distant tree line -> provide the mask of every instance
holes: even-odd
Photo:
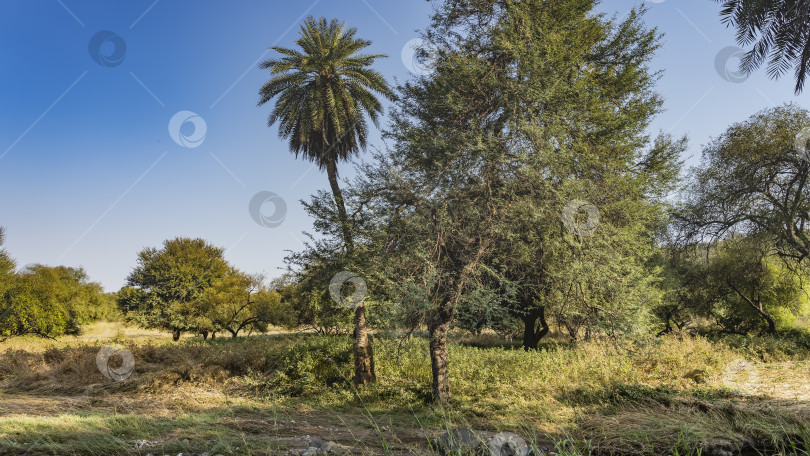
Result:
[[[51,338],[62,335],[78,335],[81,331],[81,326],[100,320],[113,320],[121,317],[116,306],[114,294],[105,293],[99,284],[91,282],[83,269],[61,266],[29,265],[17,271],[15,262],[2,247],[4,239],[4,230],[0,226],[0,340],[18,336],[31,335]]]

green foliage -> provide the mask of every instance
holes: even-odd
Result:
[[[5,315],[0,320],[0,337],[7,337],[33,334],[45,337],[53,337],[64,334],[80,334],[80,326],[102,319],[114,319],[118,315],[111,296],[104,293],[99,284],[89,282],[85,271],[79,268],[59,267],[50,267],[37,265],[26,268],[10,278],[0,299],[0,314]]]
[[[5,249],[0,248],[0,287],[8,277],[13,274],[16,264]],[[5,239],[5,231],[3,227],[0,227],[0,247],[2,247],[4,243]]]
[[[301,270],[295,274],[286,276],[278,281],[275,288],[281,297],[281,301],[292,308],[296,317],[295,325],[312,328],[320,334],[338,334],[350,331],[352,323],[352,310],[338,305],[331,297],[329,293],[329,282],[340,270],[338,260],[332,260],[313,258],[314,250],[308,250],[299,254],[294,254],[288,257],[287,261],[293,264],[298,264],[303,266]]]
[[[754,237],[736,236],[714,244],[698,247],[692,247],[671,252],[668,266],[667,297],[657,313],[665,323],[665,331],[672,331],[671,322],[682,328],[687,324],[704,331],[717,331],[729,333],[746,334],[753,332],[766,333],[788,330],[794,327],[799,316],[806,314],[810,311],[810,303],[802,282],[808,279],[803,267],[788,263],[773,254],[773,245],[764,236]]]
[[[103,319],[116,319],[118,315],[112,295],[104,293],[100,285],[90,282],[85,271],[81,268],[55,267],[35,265],[15,273],[15,262],[4,249],[0,249],[0,339],[31,334],[50,338],[65,334],[77,334],[82,330],[79,326]],[[4,230],[0,226],[0,248],[4,240]]]
[[[735,235],[763,235],[772,240],[774,251],[781,256],[799,262],[810,256],[810,240],[805,231],[810,222],[810,195],[806,187],[810,172],[810,162],[797,143],[797,139],[810,125],[810,112],[792,104],[761,111],[743,122],[732,125],[721,135],[704,148],[701,166],[691,170],[683,201],[676,212],[675,225],[679,245],[714,241]]]
[[[810,33],[810,5],[805,2],[774,0],[749,1],[741,0],[714,0],[724,6],[721,12],[723,22],[737,29],[737,42],[745,46],[753,44],[752,48],[741,61],[741,68],[745,73],[750,74],[768,60],[768,74],[773,78],[778,78],[793,67],[796,81],[795,91],[797,95],[802,91],[806,79],[810,72],[810,48],[807,40]]]
[[[292,308],[289,303],[282,303],[279,294],[275,291],[267,289],[262,283],[264,277],[258,276],[250,276],[237,270],[231,270],[223,277],[214,280],[209,288],[205,289],[199,299],[200,315],[206,322],[200,323],[201,327],[208,327],[212,332],[227,331],[235,338],[244,329],[260,332],[266,332],[269,324],[290,327],[295,325],[295,318]]]
[[[201,239],[178,238],[165,241],[162,249],[148,248],[138,253],[138,264],[130,274],[127,280],[127,285],[118,294],[118,304],[128,320],[147,328],[171,330],[177,338],[184,331],[202,332],[212,330],[211,322],[200,305],[200,299],[206,289],[210,288],[216,280],[221,279],[229,272],[230,267],[223,257],[223,249],[213,246]]]
[[[352,368],[352,352],[351,341],[345,337],[335,336],[307,338],[291,346],[272,361],[276,367],[270,379],[264,385],[276,392],[293,396],[307,396],[323,392],[324,387],[328,388],[337,385],[344,387],[351,386]]]
[[[261,87],[259,106],[279,96],[267,122],[269,126],[279,121],[279,137],[289,138],[291,150],[322,167],[348,159],[361,148],[365,148],[368,133],[365,114],[376,124],[383,107],[374,93],[391,98],[392,93],[382,75],[369,67],[383,54],[363,54],[359,52],[371,45],[370,41],[356,38],[356,28],[347,28],[335,18],[328,22],[325,18],[316,19],[310,16],[301,27],[301,37],[295,41],[301,50],[275,46],[271,48],[283,57],[262,62],[260,68],[269,70],[273,77]]]
[[[406,306],[401,315],[427,314],[426,324],[439,312],[457,316],[463,326],[474,330],[503,323],[508,313],[513,329],[518,318],[537,306],[545,307],[573,339],[585,336],[591,330],[626,331],[643,321],[644,304],[657,298],[655,274],[643,266],[654,250],[653,235],[665,223],[665,197],[678,175],[678,157],[686,143],[663,136],[652,141],[643,132],[661,105],[652,89],[656,76],[646,66],[659,45],[656,31],[645,29],[639,10],[620,23],[590,13],[595,3],[580,1],[557,2],[539,1],[445,2],[427,33],[432,73],[404,85],[388,136],[394,143],[389,153],[379,156],[380,166],[366,166],[360,201],[372,201],[367,206],[375,211],[367,223],[367,241],[381,253],[372,269],[386,287],[389,298]],[[592,235],[580,235],[565,228],[561,214],[569,202],[587,199],[597,208],[601,220]]]

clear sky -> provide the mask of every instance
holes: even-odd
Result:
[[[226,249],[226,258],[246,272],[265,272],[270,278],[281,273],[285,251],[301,249],[302,232],[312,227],[299,202],[320,188],[328,188],[326,177],[308,162],[296,160],[266,121],[271,106],[257,107],[257,91],[268,76],[256,63],[272,54],[267,48],[273,45],[291,46],[306,15],[336,17],[359,29],[358,35],[373,41],[372,51],[389,55],[377,67],[393,83],[410,77],[407,45],[428,22],[432,4],[422,0],[348,0],[256,1],[132,0],[125,2],[85,0],[3,0],[0,6],[0,223],[7,231],[6,247],[22,266],[31,263],[81,265],[110,292],[122,286],[139,250],[177,236],[202,237]],[[771,82],[762,71],[746,79],[734,74],[734,50],[722,52],[735,44],[733,32],[719,22],[718,5],[710,0],[645,0],[650,9],[646,22],[665,33],[664,46],[652,66],[665,72],[657,88],[667,102],[652,129],[690,137],[688,162],[696,165],[702,143],[760,109],[792,101],[808,108],[810,91],[796,98],[790,76]],[[283,219],[272,204],[264,204],[264,227],[248,211],[252,198],[261,192],[272,192],[282,198],[288,208]],[[622,17],[638,0],[606,0],[599,10]],[[352,176],[350,164],[341,166],[342,176]],[[371,144],[381,145],[376,131]]]

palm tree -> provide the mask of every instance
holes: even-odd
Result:
[[[334,19],[328,22],[325,18],[308,17],[301,27],[300,36],[296,43],[301,50],[273,47],[282,57],[261,62],[260,68],[269,69],[272,77],[260,90],[260,106],[278,96],[268,120],[268,127],[279,122],[279,137],[288,140],[291,151],[317,164],[321,170],[326,170],[335,203],[347,253],[353,253],[354,245],[348,217],[339,184],[337,164],[350,158],[366,147],[368,133],[367,116],[377,126],[382,106],[375,93],[393,100],[393,92],[381,74],[370,68],[376,59],[387,56],[380,54],[362,54],[358,52],[370,45],[371,41],[355,38],[356,30]],[[360,302],[355,311],[355,384],[365,384],[375,381],[373,355],[367,333],[364,304]]]
[[[799,94],[810,71],[810,0],[714,0],[722,3],[721,15],[723,22],[737,28],[737,42],[743,46],[755,43],[742,60],[740,69],[748,75],[761,66],[764,61],[768,60],[768,73],[771,78],[778,78],[792,67],[795,67],[795,76],[796,80],[795,93]]]

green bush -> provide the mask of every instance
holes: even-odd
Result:
[[[314,394],[326,388],[338,385],[350,385],[352,376],[352,340],[344,336],[325,336],[316,338],[304,338],[286,347],[283,352],[270,355],[271,368],[270,379],[266,381],[266,386],[283,394],[294,396],[306,396]]]

